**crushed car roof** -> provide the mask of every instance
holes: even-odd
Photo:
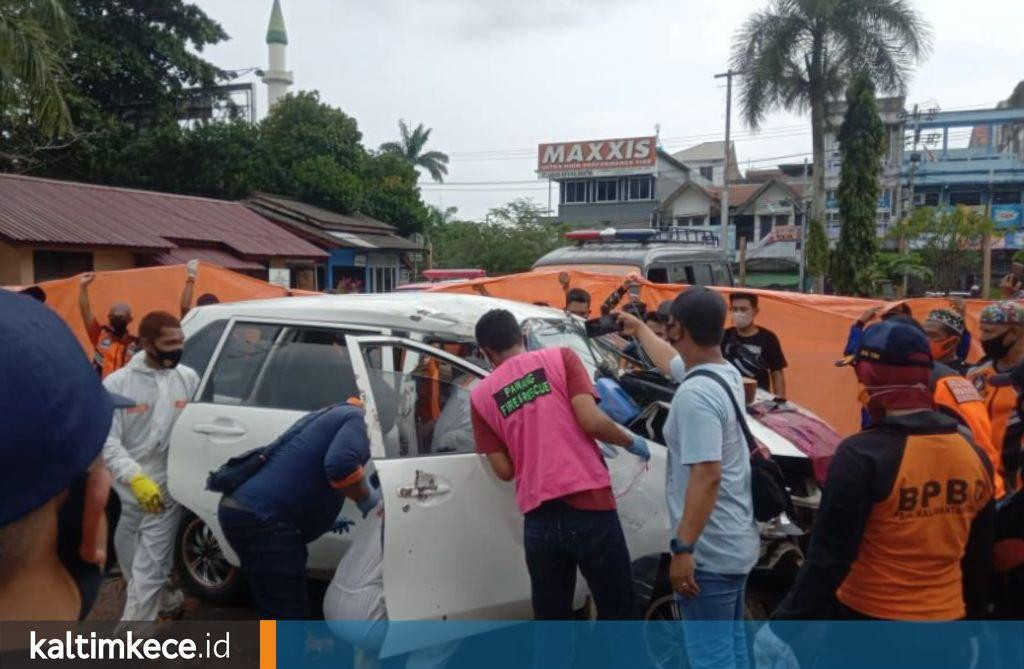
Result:
[[[420,293],[402,293],[290,297],[211,305],[193,310],[189,315],[203,322],[232,317],[275,318],[357,325],[372,325],[384,328],[443,332],[473,338],[476,321],[484,314],[493,309],[505,309],[511,312],[521,321],[531,318],[564,318],[564,313],[555,309],[495,298],[457,294],[424,292]]]

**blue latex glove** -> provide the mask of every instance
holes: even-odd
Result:
[[[632,433],[633,442],[630,446],[626,448],[626,451],[646,461],[650,461],[651,454],[646,440],[639,435]]]
[[[379,488],[369,487],[369,495],[363,500],[356,503],[357,507],[361,512],[363,518],[366,518],[369,513],[380,503],[381,499]]]
[[[356,522],[344,516],[339,516],[331,529],[332,532],[339,534],[343,534],[349,532],[351,528]]]

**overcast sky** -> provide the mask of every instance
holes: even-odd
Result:
[[[650,135],[660,123],[663,145],[671,151],[724,136],[725,82],[712,76],[726,69],[732,33],[764,0],[489,0],[282,0],[289,39],[288,66],[295,74],[294,90],[318,89],[324,100],[356,118],[368,149],[396,137],[399,117],[433,127],[430,147],[448,152],[452,159],[446,187],[434,186],[427,176],[421,178],[426,203],[458,207],[461,216],[480,217],[491,207],[523,195],[547,206],[547,182],[535,180],[536,147],[539,142]],[[1007,97],[1024,74],[1024,2],[1019,0],[915,0],[934,31],[934,51],[911,81],[908,102],[948,109],[991,106]],[[267,67],[265,36],[272,0],[194,0],[223,26],[232,39],[205,52],[207,57],[222,68]],[[752,135],[734,113],[734,135],[742,168],[802,161],[810,147],[809,118],[778,112],[767,119],[760,134]],[[263,85],[258,92],[260,116],[267,110]],[[464,185],[477,182],[522,182],[480,185]]]

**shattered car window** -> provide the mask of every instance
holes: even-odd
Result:
[[[621,355],[605,338],[591,339],[586,337],[582,322],[578,323],[569,319],[529,319],[523,322],[523,330],[526,341],[527,349],[532,350],[554,347],[568,348],[575,351],[592,373],[598,370],[613,371],[618,369]]]

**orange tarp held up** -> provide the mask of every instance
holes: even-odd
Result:
[[[734,288],[715,288],[724,295],[733,292],[749,292],[759,295],[760,314],[756,322],[778,334],[789,365],[786,371],[787,393],[792,400],[818,414],[843,435],[853,434],[860,428],[860,407],[857,401],[858,386],[853,371],[848,368],[837,368],[834,363],[840,358],[852,324],[869,307],[890,304],[877,300]],[[561,269],[539,270],[522,274],[476,280],[436,287],[433,291],[484,295],[532,303],[543,302],[555,308],[564,308],[564,291],[558,280]],[[569,271],[570,287],[586,289],[592,296],[592,315],[596,315],[602,303],[622,282],[623,278],[604,274]],[[685,286],[657,284],[639,280],[639,297],[651,309],[662,301],[674,298]],[[907,300],[916,319],[923,319],[933,309],[950,307],[949,299],[928,298]],[[967,323],[975,338],[974,360],[981,355],[977,345],[978,319],[981,309],[989,302],[974,300],[968,302]]]
[[[106,323],[110,306],[116,302],[127,302],[133,309],[133,321],[128,329],[137,334],[138,324],[146,313],[159,310],[166,311],[176,316],[180,316],[180,300],[186,277],[185,265],[177,265],[95,273],[96,277],[88,289],[93,316],[102,324]],[[303,291],[289,290],[212,264],[200,263],[193,301],[205,293],[213,293],[222,302],[281,297],[293,294],[310,294]],[[72,278],[45,282],[38,284],[46,293],[46,304],[60,315],[71,328],[88,355],[92,351],[78,307],[79,280],[77,276]]]

